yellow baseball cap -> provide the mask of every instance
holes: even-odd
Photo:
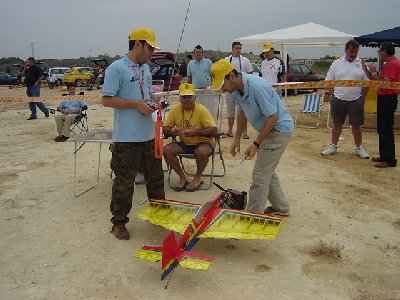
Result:
[[[262,52],[268,52],[269,50],[274,48],[274,45],[271,43],[265,43],[263,44],[263,48]]]
[[[155,39],[155,35],[153,30],[146,28],[139,28],[134,30],[130,33],[130,34],[128,38],[130,40],[144,40],[153,47],[158,50],[161,48]]]
[[[195,95],[195,88],[193,84],[181,84],[179,87],[179,95],[183,96],[190,95]]]
[[[212,78],[212,89],[219,90],[223,84],[224,78],[227,75],[234,69],[234,66],[226,59],[221,59],[212,65],[210,71]]]

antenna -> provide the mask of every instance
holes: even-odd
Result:
[[[35,50],[34,46],[35,42],[31,42],[30,44],[32,57],[36,57],[34,55],[34,50]]]

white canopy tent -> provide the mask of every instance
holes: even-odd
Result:
[[[344,33],[315,23],[310,22],[305,24],[295,26],[264,33],[247,36],[235,39],[245,45],[261,46],[266,42],[270,42],[274,44],[276,50],[281,50],[281,58],[285,58],[287,53],[287,48],[298,47],[339,47],[344,45],[349,40],[357,36],[358,35]],[[285,63],[286,65],[286,59],[284,59]]]

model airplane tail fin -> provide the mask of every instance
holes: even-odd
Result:
[[[177,250],[177,244],[174,233],[175,232],[171,231],[170,232],[164,240],[162,250],[162,263],[161,280],[165,279],[168,275],[174,269],[178,266],[178,263],[175,258],[175,254]]]
[[[174,233],[175,232],[171,231],[170,232],[164,240],[162,250],[162,267],[163,271],[170,263],[171,265],[171,260],[175,260],[175,255],[177,244]]]
[[[176,256],[176,259],[181,267],[189,269],[204,270],[208,270],[214,259],[215,258],[183,250],[179,250]]]

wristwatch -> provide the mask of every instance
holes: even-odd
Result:
[[[260,146],[260,144],[255,141],[253,141],[253,143],[258,149]]]

